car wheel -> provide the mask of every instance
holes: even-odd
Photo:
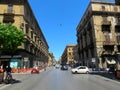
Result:
[[[79,72],[75,71],[75,75],[76,74]]]
[[[86,74],[89,74],[89,71],[87,71]]]
[[[71,73],[74,74],[74,72]]]

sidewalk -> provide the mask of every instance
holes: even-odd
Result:
[[[11,74],[31,74],[32,69],[29,69],[31,70],[27,70],[26,72],[20,72],[18,73],[19,72],[13,73]],[[39,70],[38,68],[39,72],[40,73],[44,71],[47,71],[48,70],[52,68],[53,67],[46,67],[46,70],[44,68]]]
[[[12,73],[13,78],[13,82],[10,84],[14,83],[18,83],[22,81],[23,80],[25,79],[23,78],[29,77],[31,74],[31,70],[29,70],[26,72],[14,73]],[[45,72],[50,70],[52,67],[47,67],[46,70],[42,69],[41,71],[40,69],[40,73],[44,72],[45,70]],[[0,88],[6,85],[11,85],[9,84],[1,83],[0,86]],[[17,79],[19,76],[19,80]]]
[[[110,79],[120,82],[120,78],[116,78],[114,74],[115,73],[111,73],[103,72],[102,73],[98,72],[99,73],[90,73],[93,74],[100,75],[100,76]]]
[[[12,72],[13,80],[11,84],[14,83],[19,83],[22,79],[26,78],[26,75],[29,75],[27,76],[31,75],[31,70],[27,70],[26,72],[21,72],[17,73],[19,72],[13,73]],[[0,83],[0,88],[6,85],[9,85],[7,84],[6,84],[3,82]],[[44,71],[43,69],[39,71],[41,72],[40,73]],[[20,80],[17,80],[18,76]],[[6,76],[5,74],[4,76]]]

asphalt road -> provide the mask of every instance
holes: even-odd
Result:
[[[14,75],[14,77],[16,81],[12,84],[5,85],[1,87],[0,86],[0,90],[120,90],[120,82],[103,77],[98,75],[84,74],[71,74],[71,72],[69,71],[62,71],[59,69],[54,69],[56,68],[49,70],[43,72],[39,74],[34,74],[32,75],[28,74],[26,75],[22,74],[24,75],[17,74],[19,75]]]

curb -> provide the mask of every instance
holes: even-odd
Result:
[[[0,87],[4,86],[6,84],[0,84]]]

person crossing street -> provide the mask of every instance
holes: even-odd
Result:
[[[5,82],[8,83],[10,83],[12,79],[12,76],[11,72],[12,70],[10,66],[8,66],[10,65],[6,66],[5,72],[6,72]]]

